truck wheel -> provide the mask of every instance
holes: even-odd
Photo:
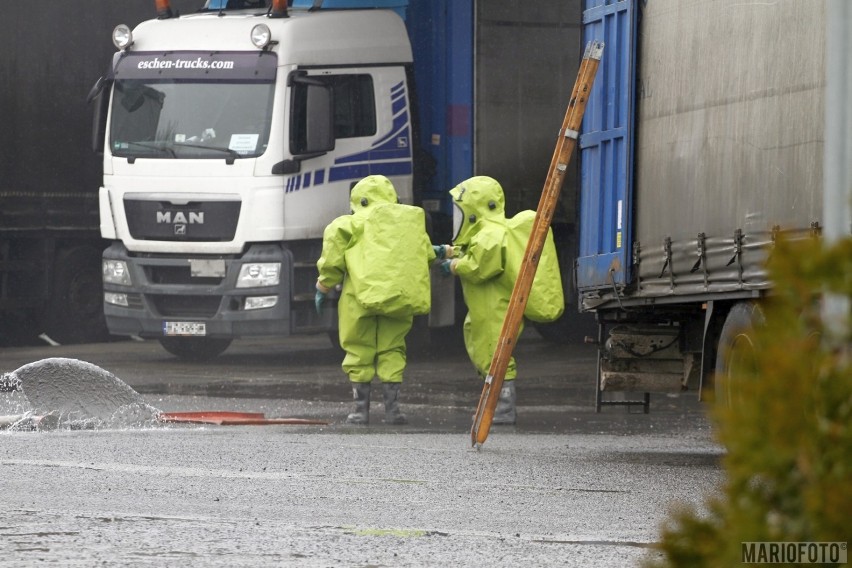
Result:
[[[109,337],[104,316],[101,259],[101,251],[91,246],[82,246],[62,251],[57,255],[53,280],[53,292],[45,320],[47,336],[62,344],[84,343],[106,341]]]
[[[741,404],[742,394],[737,384],[752,374],[755,368],[757,349],[759,345],[754,330],[765,323],[765,317],[758,303],[752,302],[739,302],[733,306],[727,316],[719,337],[715,369],[714,386],[716,403],[735,408]]]
[[[185,337],[164,337],[157,339],[165,350],[183,360],[189,361],[200,362],[208,361],[216,357],[222,353],[228,348],[232,341],[230,338],[207,338]]]

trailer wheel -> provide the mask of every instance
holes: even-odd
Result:
[[[56,258],[56,268],[53,279],[53,292],[45,319],[47,335],[58,342],[64,344],[84,343],[106,341],[109,336],[104,317],[101,259],[101,251],[91,246],[81,246],[60,252]]]
[[[733,306],[726,318],[719,337],[715,369],[714,386],[716,403],[735,408],[742,402],[741,382],[754,372],[756,361],[756,354],[759,344],[754,330],[765,323],[765,316],[758,303],[752,302],[739,302]]]
[[[232,341],[228,338],[188,337],[164,337],[157,339],[165,350],[183,360],[197,362],[204,362],[213,359],[222,353],[228,348]]]

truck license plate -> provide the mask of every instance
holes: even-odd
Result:
[[[179,322],[163,321],[163,332],[165,336],[206,336],[206,324],[203,322]]]

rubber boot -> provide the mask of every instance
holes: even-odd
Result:
[[[371,383],[360,383],[352,382],[353,393],[353,397],[355,404],[355,411],[347,416],[346,423],[353,424],[368,424],[369,420],[370,395],[371,389]]]
[[[516,423],[516,392],[514,379],[511,381],[505,381],[503,384],[493,418],[492,424],[499,425],[511,425]]]
[[[407,424],[407,418],[400,412],[398,399],[399,397],[400,383],[386,383],[383,383],[383,392],[385,412],[384,422],[388,424]]]

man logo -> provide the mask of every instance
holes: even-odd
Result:
[[[175,224],[174,227],[174,234],[179,236],[183,236],[186,235],[186,225],[184,224]]]
[[[179,211],[175,212],[169,211],[157,211],[156,216],[156,220],[157,224],[204,224],[204,212],[198,211],[191,211],[187,212]]]

